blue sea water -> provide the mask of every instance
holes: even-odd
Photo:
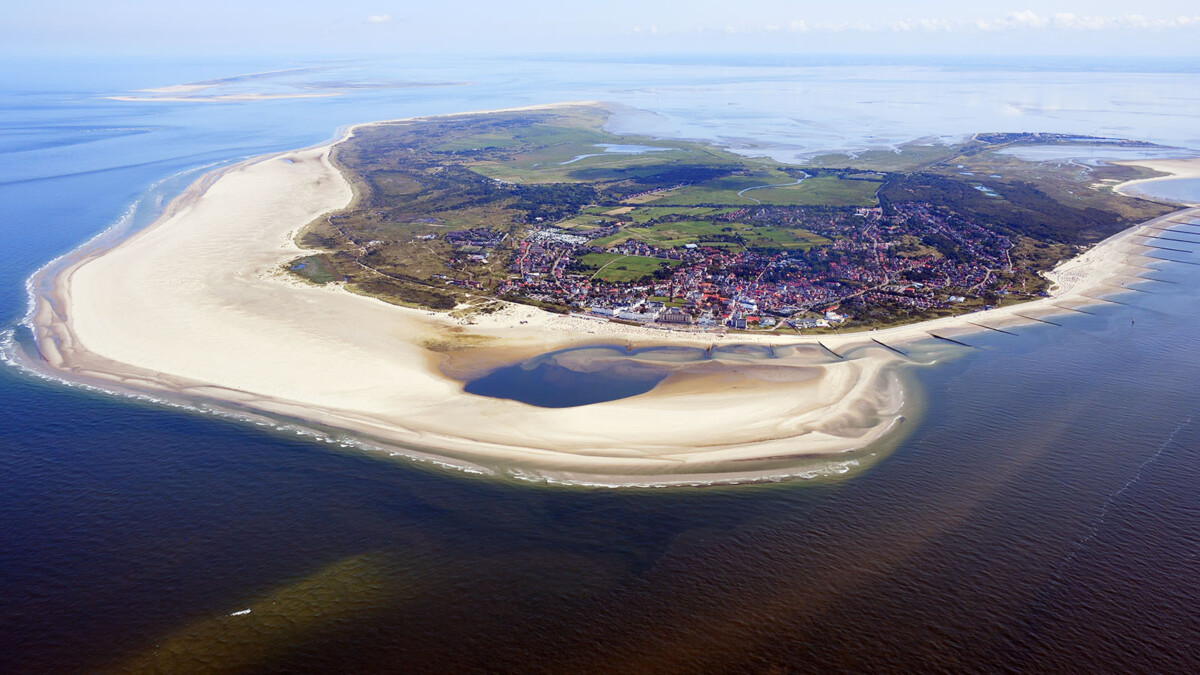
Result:
[[[868,468],[835,479],[770,485],[652,491],[554,488],[511,479],[472,477],[318,443],[289,431],[84,391],[0,367],[0,665],[5,672],[74,672],[99,670],[405,671],[752,670],[1103,670],[1200,671],[1200,495],[1199,291],[1200,261],[1193,253],[1173,253],[1138,285],[1106,305],[1040,325],[970,337],[973,349],[934,367],[914,370],[927,410],[900,447]],[[44,61],[0,67],[0,324],[16,328],[27,310],[26,279],[42,265],[110,227],[142,227],[200,172],[244,157],[317,143],[355,122],[569,100],[608,100],[632,107],[613,121],[616,130],[710,140],[783,159],[984,131],[1039,131],[1119,136],[1200,150],[1200,77],[1188,63],[957,62],[704,58],[631,62],[578,59],[198,62]],[[292,68],[297,70],[219,83],[217,93],[345,91],[342,96],[229,103],[110,101],[134,90]]]

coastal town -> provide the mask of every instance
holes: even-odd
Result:
[[[288,270],[313,283],[341,282],[353,291],[405,306],[467,314],[494,310],[499,300],[608,321],[687,331],[817,332],[872,329],[1007,306],[1047,295],[1047,270],[1133,223],[1164,214],[1170,207],[1113,193],[1108,185],[1140,174],[1128,167],[1050,169],[999,153],[1015,144],[1077,142],[1088,139],[1022,134],[978,134],[958,145],[920,145],[873,159],[825,158],[800,167],[740,156],[701,143],[617,137],[598,129],[604,115],[587,108],[425,121],[421,124],[363,128],[337,151],[336,160],[356,183],[358,202],[307,227],[298,242],[312,251],[288,264]]]

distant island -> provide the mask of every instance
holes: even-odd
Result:
[[[37,274],[33,328],[37,354],[27,364],[49,375],[104,389],[234,415],[344,447],[512,479],[586,485],[694,485],[844,475],[887,455],[922,409],[907,370],[967,350],[978,333],[1015,339],[1024,328],[1108,302],[1162,258],[1161,231],[1192,211],[1123,194],[1123,185],[1196,170],[1196,160],[1107,163],[1021,159],[1015,152],[1026,146],[1137,146],[1120,140],[1037,134],[980,134],[954,146],[924,141],[855,155],[826,155],[796,167],[734,154],[702,143],[610,134],[602,129],[610,112],[599,104],[565,104],[358,125],[334,143],[257,158],[204,176],[172,203],[154,224],[113,245],[89,245]]]
[[[601,107],[579,106],[373,125],[361,128],[332,154],[356,187],[354,203],[305,229],[300,244],[321,251],[292,261],[288,269],[313,283],[345,282],[349,289],[403,305],[464,312],[463,305],[486,313],[500,300],[648,325],[785,333],[875,328],[953,315],[1045,297],[1049,281],[1042,274],[1078,251],[1136,223],[1168,213],[1173,207],[1113,192],[1112,185],[1158,174],[1137,166],[1024,161],[1006,151],[1028,145],[1144,147],[1149,144],[1059,134],[981,133],[958,145],[922,142],[856,155],[825,155],[798,167],[737,155],[706,144],[610,134],[602,130],[609,113]]]

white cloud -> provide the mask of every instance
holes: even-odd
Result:
[[[367,17],[366,22],[373,24],[380,24],[387,23],[393,21],[393,17],[391,15],[383,14],[377,15],[371,15]]]
[[[1200,28],[1200,16],[1182,16],[1166,18],[1152,18],[1138,14],[1115,16],[1080,16],[1070,13],[1043,15],[1031,10],[1024,10],[999,18],[981,18],[973,20],[955,20],[933,17],[915,18],[879,23],[833,23],[829,22],[811,23],[798,18],[786,23],[786,29],[792,32],[823,32],[827,33],[892,31],[901,33],[1031,31],[1056,30],[1089,31],[1114,30],[1159,30]],[[779,31],[779,23],[766,25],[759,30],[770,32]]]
[[[1045,28],[1048,24],[1048,20],[1041,16],[1030,10],[1019,11],[1009,15],[1008,20],[1012,26],[1022,28],[1031,28],[1038,29]]]
[[[1130,30],[1165,30],[1196,27],[1200,25],[1200,16],[1183,16],[1164,18],[1153,18],[1138,14],[1110,16],[1081,16],[1071,13],[1058,13],[1048,16],[1042,16],[1030,11],[1022,11],[997,20],[983,20],[976,22],[976,27],[983,30],[1051,29],[1081,31]]]
[[[796,33],[861,33],[865,34],[886,32],[910,34],[931,33],[987,33],[1033,31],[1154,31],[1184,29],[1200,29],[1200,16],[1153,17],[1137,14],[1102,16],[1084,16],[1068,13],[1041,14],[1027,9],[996,18],[956,19],[928,17],[876,22],[835,22],[827,21],[811,22],[802,18],[752,25],[743,24],[679,26],[663,27],[662,33],[695,32],[699,33],[754,34],[787,32]],[[659,27],[639,25],[632,28],[631,32],[637,34],[659,34]]]
[[[911,32],[916,31],[939,32],[946,32],[955,30],[956,26],[954,22],[943,19],[921,18],[923,19],[909,19],[892,22],[886,25],[887,29],[897,32]]]

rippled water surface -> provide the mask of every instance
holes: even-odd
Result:
[[[1100,306],[1044,324],[973,336],[960,356],[914,371],[927,410],[898,449],[865,469],[834,478],[766,485],[656,490],[564,489],[505,478],[474,477],[318,443],[291,432],[92,393],[0,368],[0,666],[4,672],[92,672],[103,669],[275,671],[756,671],[901,670],[975,672],[999,670],[1185,672],[1200,671],[1200,419],[1199,262],[1191,252],[1149,265],[1148,281]],[[735,64],[480,63],[431,61],[342,65],[320,78],[467,83],[441,87],[358,89],[342,97],[234,104],[124,103],[102,97],[131,90],[285,67],[276,63],[38,63],[0,69],[0,317],[11,328],[26,311],[25,279],[41,265],[115,223],[142,226],[203,167],[320,141],[350,122],[577,98],[615,100],[653,111],[620,118],[643,131],[720,140],[782,156],[996,129],[1107,133],[1195,148],[1200,82],[1189,72],[1124,72],[1116,65],[935,67],[927,65]],[[305,85],[302,73],[270,81],[275,91]]]

